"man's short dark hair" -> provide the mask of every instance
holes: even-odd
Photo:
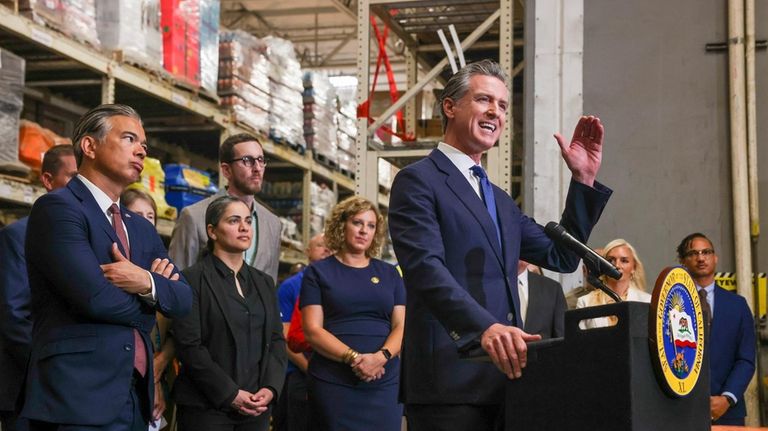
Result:
[[[72,138],[77,165],[79,168],[83,158],[82,148],[80,144],[83,137],[90,136],[100,142],[105,138],[110,129],[111,125],[108,119],[114,116],[125,116],[134,118],[141,123],[141,118],[137,112],[129,106],[120,104],[103,104],[94,108],[87,112],[80,118],[75,126]]]
[[[52,175],[56,175],[63,165],[62,158],[68,156],[74,156],[74,146],[67,144],[62,145],[57,145],[51,148],[44,154],[41,169],[43,173],[49,173]]]
[[[476,75],[490,76],[498,79],[506,85],[509,79],[507,75],[498,63],[488,59],[468,64],[462,68],[449,79],[439,97],[441,119],[443,133],[447,129],[448,117],[446,116],[442,106],[445,99],[449,98],[455,102],[462,98],[469,89],[469,82],[472,77]]]
[[[219,163],[230,163],[234,158],[234,146],[243,142],[256,142],[263,149],[261,142],[254,136],[248,133],[240,133],[228,137],[219,147]]]
[[[689,250],[694,239],[700,238],[705,240],[709,242],[714,250],[714,246],[711,240],[704,234],[699,232],[695,232],[690,234],[683,239],[680,243],[677,248],[677,255],[679,260],[685,259],[685,255]]]

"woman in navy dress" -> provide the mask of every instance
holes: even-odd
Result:
[[[314,417],[321,431],[353,430],[400,431],[402,416],[402,405],[398,403],[399,361],[405,314],[405,291],[402,279],[394,266],[374,258],[379,253],[384,240],[385,229],[382,217],[375,205],[362,197],[350,197],[337,205],[326,224],[325,235],[328,247],[336,253],[309,266],[305,272],[300,296],[300,300],[305,336],[315,352],[309,362],[308,372],[309,376],[308,393]]]

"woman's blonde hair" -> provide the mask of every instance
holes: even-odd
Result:
[[[376,217],[376,228],[371,245],[366,252],[366,257],[378,257],[384,243],[386,230],[383,216],[375,205],[367,199],[357,196],[352,196],[339,203],[334,207],[330,216],[326,221],[324,233],[327,247],[335,252],[343,250],[345,245],[345,224],[350,217],[369,210],[373,211]]]
[[[619,238],[609,242],[604,248],[603,256],[607,257],[610,251],[622,246],[627,247],[635,263],[635,268],[634,275],[630,279],[630,286],[644,292],[646,291],[646,278],[644,266],[637,253],[634,247],[624,239]]]

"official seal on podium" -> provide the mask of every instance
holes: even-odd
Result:
[[[651,358],[658,382],[665,392],[674,397],[684,397],[692,392],[702,371],[705,343],[705,325],[700,298],[693,280],[688,272],[680,266],[665,268],[657,279],[651,300],[648,326],[651,354]]]

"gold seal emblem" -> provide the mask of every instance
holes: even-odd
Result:
[[[704,347],[704,322],[700,298],[693,280],[688,272],[682,267],[666,268],[658,277],[652,297],[649,318],[649,337],[651,341],[651,357],[659,383],[666,392],[673,396],[682,397],[692,393],[702,370]]]
[[[372,278],[371,276],[371,281],[373,284],[377,284],[381,281],[380,280],[378,277],[374,276]]]

